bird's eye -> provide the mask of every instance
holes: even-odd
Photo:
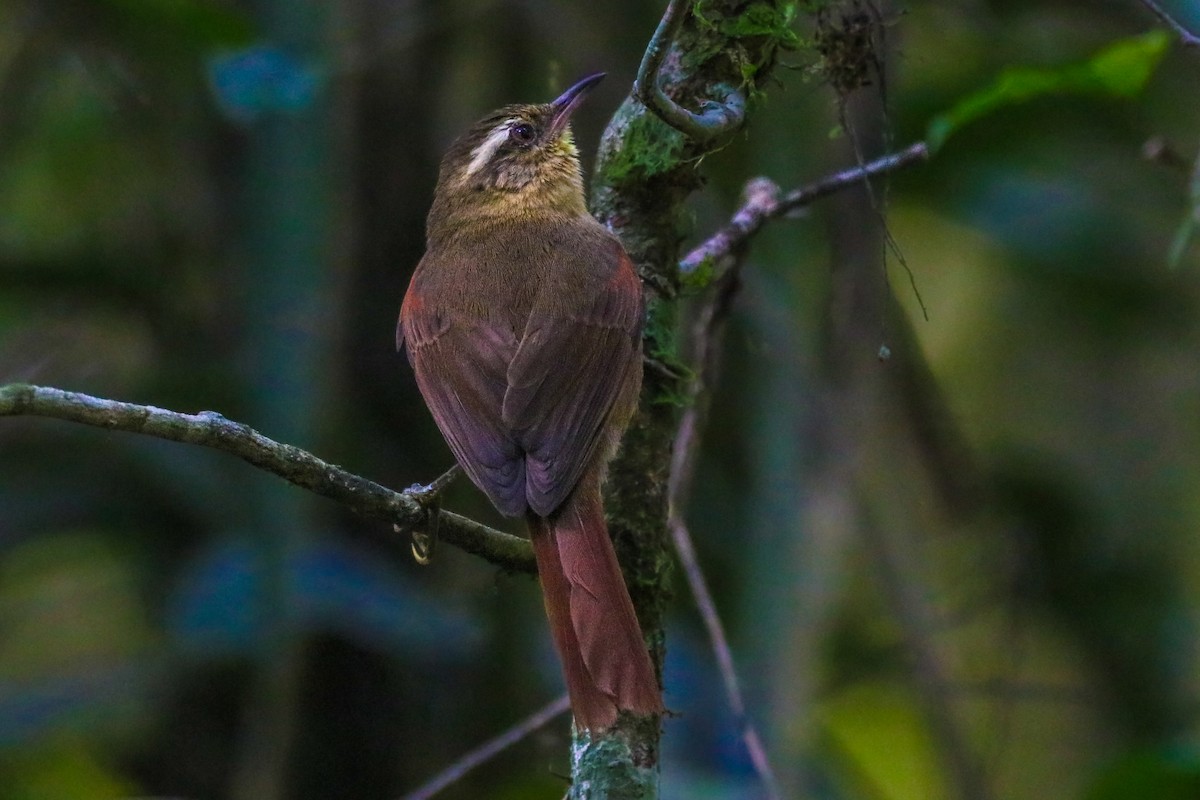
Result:
[[[525,123],[520,123],[511,127],[509,133],[510,139],[520,145],[529,145],[536,137],[536,132],[532,125]]]

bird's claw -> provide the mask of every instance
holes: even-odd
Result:
[[[422,566],[430,565],[436,547],[438,522],[440,518],[440,511],[435,505],[429,509],[429,517],[428,530],[413,529],[410,534],[411,542],[411,552],[415,562]]]
[[[460,466],[456,465],[428,485],[414,484],[404,492],[420,504],[427,512],[426,524],[423,530],[415,527],[410,529],[411,549],[414,560],[422,566],[428,565],[431,561],[435,551],[438,538],[438,530],[440,522],[440,494],[461,472]],[[395,531],[400,532],[400,526],[394,526]]]

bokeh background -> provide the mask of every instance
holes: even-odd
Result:
[[[1189,174],[1200,136],[1200,53],[1173,44],[1143,93],[1131,99],[1063,94],[1007,108],[958,132],[934,158],[862,193],[819,202],[800,218],[775,222],[754,243],[735,305],[689,520],[770,755],[790,796],[810,798],[1200,798],[1200,301],[1200,245],[1169,265],[1172,243],[1189,212]],[[418,257],[440,152],[478,115],[505,102],[542,100],[590,70],[610,73],[577,117],[576,135],[586,155],[629,86],[663,3],[535,0],[265,0],[252,4],[183,0],[5,0],[0,6],[0,382],[34,382],[188,412],[210,408],[394,488],[432,479],[452,463],[392,342],[399,299]],[[395,799],[562,691],[535,584],[443,546],[430,567],[415,566],[403,538],[216,452],[48,420],[0,419],[0,799],[87,800],[117,797]],[[786,55],[747,133],[702,166],[710,181],[692,202],[694,242],[732,213],[745,180],[762,173],[790,188],[854,163],[853,139],[867,157],[921,138],[929,120],[1016,63],[1056,69],[1156,25],[1137,0],[912,2],[883,7],[872,40],[888,75],[884,115],[878,78],[841,100],[822,71],[813,15],[797,9],[798,50]],[[687,587],[678,579],[668,644],[664,798],[760,798]],[[563,791],[569,728],[563,718],[445,791],[444,798],[558,798]],[[497,525],[506,525],[461,481],[446,505]],[[881,214],[922,300],[894,252],[883,267]],[[1200,3],[1163,4],[1200,31]],[[1143,143],[1157,137],[1181,158],[1144,159]],[[843,2],[827,20],[877,9]]]

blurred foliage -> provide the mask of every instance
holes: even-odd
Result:
[[[1200,796],[1200,763],[1195,752],[1142,752],[1132,754],[1118,761],[1108,768],[1086,795],[1086,800],[1123,800],[1140,797],[1154,797],[1163,800],[1183,800]]]
[[[1098,92],[1131,98],[1140,93],[1164,54],[1171,40],[1166,32],[1156,30],[1106,47],[1103,51],[1085,62],[1055,69],[1045,69],[1014,67],[1005,70],[993,85],[971,95],[958,103],[950,110],[935,117],[929,124],[926,140],[932,150],[940,150],[947,138],[964,125],[1004,107],[1046,95],[1079,92]]]
[[[803,219],[775,221],[753,243],[733,321],[689,518],[776,767],[796,798],[959,797],[932,705],[945,704],[997,798],[1195,797],[1200,661],[1200,336],[1195,229],[1199,59],[1160,32],[1139,2],[801,3],[795,17],[764,12],[751,31],[790,47],[746,134],[703,165],[709,182],[691,206],[695,241],[729,218],[745,180],[761,173],[791,188],[929,134],[941,145],[935,157],[858,196],[825,200]],[[630,84],[662,4],[626,0],[600,8],[557,0],[484,0],[242,4],[212,0],[13,0],[0,5],[0,382],[24,380],[189,411],[212,408],[394,487],[432,479],[451,462],[391,341],[400,296],[423,249],[423,225],[441,152],[480,113],[507,102],[543,98],[590,69],[611,73],[577,117],[577,138],[586,154]],[[444,547],[429,569],[412,565],[404,540],[215,453],[41,420],[5,419],[0,429],[0,800],[105,800],[124,796],[394,799],[561,690],[535,586]],[[669,643],[663,797],[761,797],[693,609],[681,587]],[[444,797],[561,797],[567,723],[560,721],[470,775]],[[895,259],[882,267],[881,211],[930,312],[925,323]],[[455,485],[446,504],[504,526],[469,485]],[[923,690],[922,646],[942,671],[938,692]],[[1147,162],[1140,151],[1154,137],[1180,155]],[[1196,31],[1200,5],[1163,4]],[[887,90],[883,120],[862,110]]]
[[[819,711],[826,740],[825,748],[835,764],[839,754],[849,768],[845,780],[852,785],[847,790],[852,796],[861,794],[868,797],[879,795],[905,800],[935,800],[950,796],[940,773],[936,749],[925,728],[917,699],[889,683],[863,683],[830,699]]]

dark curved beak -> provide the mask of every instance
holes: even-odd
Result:
[[[605,77],[606,73],[600,72],[583,78],[564,92],[555,100],[551,104],[553,111],[550,124],[550,133],[552,138],[560,134],[566,127],[574,111],[583,101],[589,92]]]

